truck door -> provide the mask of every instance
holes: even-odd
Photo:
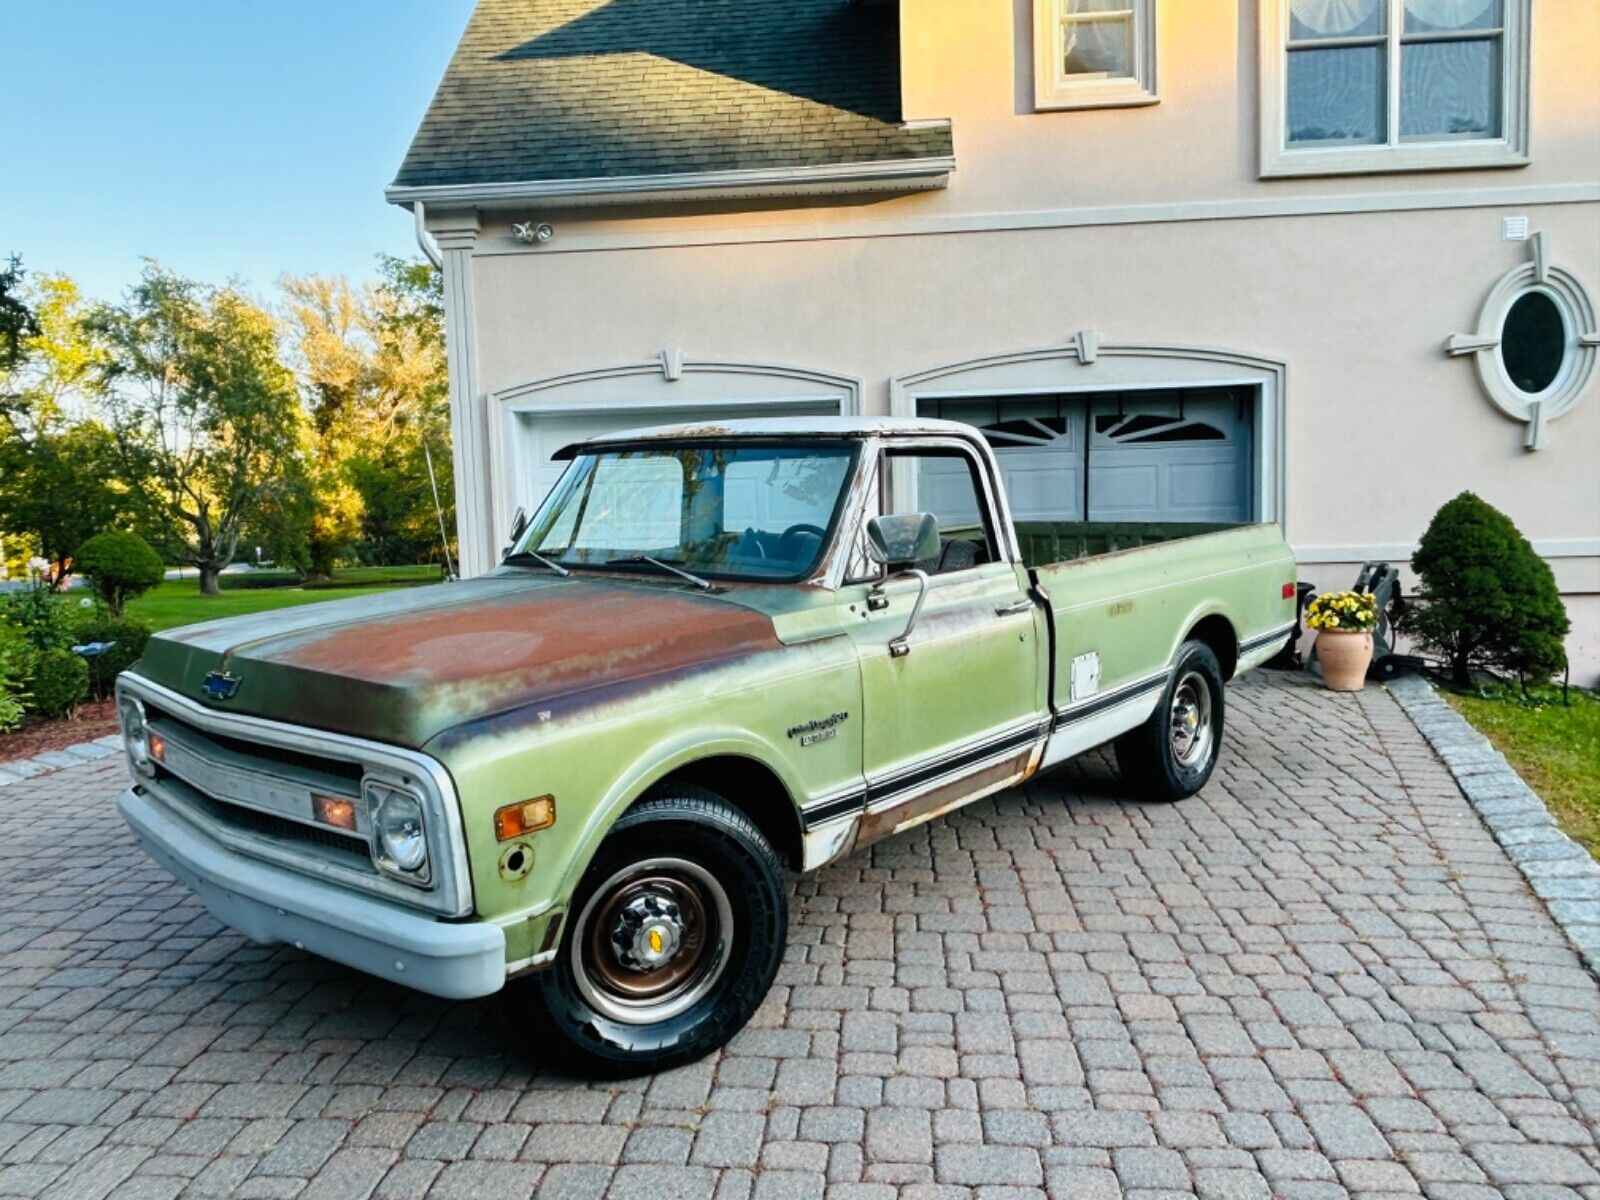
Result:
[[[881,579],[882,570],[857,553],[841,597],[841,617],[860,659],[863,687],[863,769],[867,784],[867,805],[857,842],[869,841],[918,822],[976,794],[1007,785],[1024,774],[1039,743],[1043,709],[1041,657],[1042,619],[1028,596],[1026,576],[1000,536],[984,470],[971,449],[952,439],[911,444],[888,442],[877,460],[878,479],[863,520],[879,513],[932,512],[940,523],[940,554],[918,565],[930,577],[927,593],[913,629],[898,655],[890,647],[906,628],[920,587],[914,576]]]

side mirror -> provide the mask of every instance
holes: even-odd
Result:
[[[510,533],[510,544],[502,551],[502,558],[508,556],[527,529],[529,524],[529,519],[524,507],[519,506],[513,515],[512,526]]]
[[[941,549],[937,519],[930,512],[880,516],[869,519],[866,527],[868,556],[875,562],[886,567],[892,573],[913,568],[918,562],[937,558]]]
[[[909,574],[918,580],[919,589],[903,632],[888,643],[891,657],[904,657],[910,653],[909,638],[915,627],[929,587],[928,575],[916,567],[916,563],[938,558],[941,548],[937,519],[930,513],[884,515],[869,519],[866,526],[868,557],[886,568],[886,574],[897,573]],[[869,608],[886,607],[888,602],[879,583],[869,597]]]

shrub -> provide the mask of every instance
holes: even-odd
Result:
[[[140,595],[161,582],[164,576],[164,565],[158,554],[137,534],[115,530],[106,530],[91,537],[80,546],[74,560],[74,569],[90,580],[97,594],[114,616],[120,617],[127,601]]]
[[[1570,625],[1551,571],[1507,516],[1468,491],[1447,502],[1434,516],[1411,563],[1422,581],[1417,603],[1408,606],[1405,628],[1426,648],[1446,658],[1454,684],[1469,687],[1473,666],[1506,669],[1522,679],[1547,679],[1566,665],[1563,641]]]
[[[0,619],[0,734],[9,731],[19,724],[26,710],[27,684],[32,672],[37,652],[18,627]]]
[[[136,620],[96,616],[76,626],[77,643],[114,642],[114,646],[100,655],[88,659],[90,695],[99,700],[110,695],[117,675],[132,665],[142,654],[151,636],[151,629]]]
[[[84,659],[68,650],[53,648],[38,653],[27,685],[29,710],[45,717],[54,718],[70,715],[84,697],[89,679],[89,669]]]
[[[0,620],[15,626],[36,650],[68,647],[73,641],[71,614],[61,596],[41,584],[36,584],[7,596],[4,607],[0,612]]]

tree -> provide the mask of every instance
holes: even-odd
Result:
[[[129,461],[147,461],[163,504],[184,535],[176,557],[199,568],[201,592],[217,595],[219,573],[234,559],[243,527],[256,508],[276,495],[304,466],[301,453],[304,416],[299,406],[292,374],[279,358],[272,317],[234,287],[211,288],[166,271],[148,260],[140,279],[121,304],[99,306],[92,323],[106,354],[97,368],[120,447]]]
[[[324,579],[332,574],[336,556],[360,536],[361,495],[352,484],[346,468],[360,424],[362,403],[370,387],[369,351],[364,342],[368,321],[366,299],[342,278],[311,275],[303,277],[284,276],[279,283],[285,294],[285,339],[292,349],[310,419],[306,449],[310,499],[304,536],[307,573]]]
[[[13,255],[8,259],[5,268],[0,270],[0,370],[11,372],[25,357],[28,340],[38,333],[37,319],[24,294],[25,271],[19,258]]]
[[[99,530],[121,522],[160,529],[151,519],[148,496],[141,490],[140,469],[129,465],[139,460],[124,453],[110,431],[94,421],[82,421],[59,432],[44,432],[27,439],[16,433],[0,437],[0,528],[29,535],[38,552],[52,564],[46,582],[51,589],[58,589],[71,571],[80,545]]]
[[[1476,665],[1509,669],[1525,681],[1528,677],[1548,679],[1566,664],[1563,640],[1570,626],[1552,572],[1507,516],[1472,493],[1463,491],[1436,512],[1411,562],[1423,585],[1408,613],[1404,627],[1426,647],[1447,659],[1453,683],[1463,687],[1471,685],[1471,669]]]
[[[313,433],[308,455],[313,500],[304,553],[312,573],[323,573],[337,550],[350,549],[368,562],[421,561],[436,555],[441,533],[427,461],[432,456],[443,501],[449,503],[448,448],[448,399],[442,335],[442,293],[438,273],[429,264],[384,258],[380,282],[356,289],[343,279],[313,276],[284,278],[283,338],[297,370]],[[283,531],[287,513],[266,524]]]
[[[162,560],[144,539],[134,533],[109,529],[88,538],[79,548],[75,568],[91,581],[95,591],[114,617],[122,617],[126,602],[141,595],[161,582],[165,574]]]

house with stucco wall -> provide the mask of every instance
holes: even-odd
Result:
[[[519,506],[532,511],[560,473],[556,451],[591,434],[650,423],[781,413],[927,414],[973,422],[995,447],[1021,519],[1281,521],[1309,581],[1348,587],[1365,559],[1405,560],[1438,505],[1468,487],[1509,513],[1552,567],[1571,613],[1574,680],[1600,682],[1600,334],[1600,4],[1562,0],[480,0],[387,197],[414,212],[421,244],[444,270],[461,562],[467,575],[492,568]]]

